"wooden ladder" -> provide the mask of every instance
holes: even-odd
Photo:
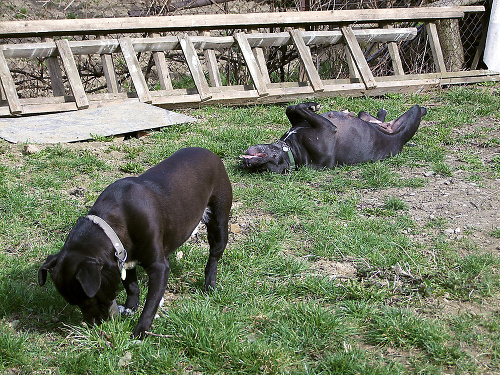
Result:
[[[102,34],[118,31],[114,18],[102,23],[108,25],[107,30],[94,30],[89,26],[90,32],[101,32],[101,36],[92,40],[73,41],[63,38],[53,39],[48,37],[38,43],[12,44],[0,45],[0,79],[3,99],[0,103],[0,116],[8,116],[84,109],[107,102],[133,100],[165,107],[188,106],[210,103],[238,104],[285,101],[314,96],[338,95],[343,93],[377,95],[381,93],[407,91],[438,83],[445,79],[450,82],[473,77],[497,79],[491,72],[467,74],[457,72],[447,73],[434,20],[441,18],[458,18],[463,16],[465,11],[483,11],[483,7],[454,7],[439,11],[432,9],[432,17],[428,14],[424,16],[419,7],[411,11],[398,9],[374,10],[369,17],[365,11],[350,12],[348,20],[342,11],[327,12],[329,17],[322,12],[293,12],[295,26],[301,25],[314,15],[332,28],[328,31],[305,31],[299,27],[290,27],[285,33],[258,32],[258,28],[268,24],[262,21],[251,24],[244,19],[247,32],[237,31],[231,36],[213,36],[200,25],[198,30],[201,35],[189,35],[182,31],[176,36],[159,36],[156,32],[162,28],[154,24],[157,18],[165,20],[177,17],[154,17],[142,19],[127,19],[128,24],[120,26],[128,31],[151,31],[147,37],[137,38],[126,36],[115,39]],[[398,49],[398,42],[411,40],[418,34],[415,27],[393,27],[392,23],[399,19],[411,20],[423,17],[435,66],[436,73],[424,77],[405,74]],[[7,60],[20,58],[46,59],[54,97],[20,99]],[[268,72],[264,48],[290,45],[296,51],[307,81],[272,83]],[[350,76],[348,80],[327,80],[321,78],[311,54],[311,46],[331,46],[338,43],[345,43]],[[216,53],[229,48],[238,49],[252,82],[246,85],[222,85]],[[85,91],[75,59],[79,55],[100,55],[108,93],[89,94]],[[395,75],[388,77],[374,77],[360,44],[366,42],[387,43]],[[174,89],[165,53],[173,51],[182,54],[194,84],[194,89]],[[121,92],[113,64],[112,54],[120,54],[128,69],[135,92]],[[151,52],[158,77],[159,90],[149,89],[137,53]],[[0,36],[11,35],[5,30],[14,27],[8,23],[0,23]],[[272,14],[275,26],[283,16],[282,12]],[[359,17],[364,17],[363,22],[370,22],[370,26],[360,27]],[[183,17],[185,23],[194,23],[195,15],[190,18]],[[64,79],[72,94],[65,96]],[[81,32],[74,29],[65,32],[61,26],[57,33]],[[232,23],[247,15],[233,15]],[[337,20],[330,20],[335,12],[341,12]],[[30,35],[31,31],[22,28],[22,35]],[[383,27],[373,27],[373,22],[380,23]],[[134,21],[135,27],[129,26]]]

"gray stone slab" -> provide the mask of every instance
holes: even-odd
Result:
[[[12,143],[62,143],[80,141],[92,139],[92,135],[107,136],[122,134],[144,130],[154,129],[176,124],[192,122],[197,122],[195,118],[143,103],[135,102],[127,102],[113,105],[107,105],[102,107],[71,112],[14,118],[0,118],[0,137]]]

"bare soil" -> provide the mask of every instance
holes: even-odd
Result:
[[[409,213],[420,228],[407,234],[421,244],[432,246],[429,242],[437,234],[443,235],[449,240],[469,239],[476,244],[478,250],[500,256],[500,239],[492,235],[492,231],[500,229],[500,179],[492,179],[480,171],[468,171],[469,165],[460,158],[463,152],[474,155],[477,161],[487,165],[492,162],[493,157],[500,155],[500,146],[488,147],[471,141],[471,143],[451,146],[446,146],[446,164],[450,166],[452,171],[451,176],[443,176],[429,169],[402,167],[399,172],[402,178],[423,177],[427,183],[421,188],[400,187],[390,188],[382,191],[366,189],[360,192],[359,208],[363,209],[384,207],[385,197],[398,197],[407,205]],[[485,118],[473,124],[466,125],[454,131],[463,134],[470,134],[485,128],[498,128],[498,120],[491,118]],[[323,270],[342,277],[353,277],[352,267],[334,262],[330,265],[321,261],[317,266]],[[488,134],[493,138],[500,139],[500,131],[496,130]],[[440,221],[441,225],[428,225],[434,221]],[[421,127],[434,125],[424,121]]]

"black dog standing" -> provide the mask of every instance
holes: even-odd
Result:
[[[415,105],[396,120],[385,122],[386,110],[380,109],[376,118],[365,112],[360,112],[357,118],[353,113],[333,111],[321,114],[314,113],[321,107],[316,103],[312,102],[289,106],[285,112],[292,126],[277,142],[270,144],[261,144],[250,147],[242,157],[242,167],[253,172],[268,171],[278,173],[283,173],[297,166],[308,165],[315,168],[332,168],[338,165],[359,163],[378,160],[397,154],[416,132],[420,124],[421,117],[427,113],[426,108]]]
[[[139,291],[135,266],[140,265],[145,269],[149,278],[146,302],[133,335],[141,338],[150,327],[166,288],[170,271],[169,256],[186,241],[201,220],[206,224],[208,241],[210,246],[209,257],[205,270],[205,290],[215,289],[217,265],[228,242],[228,222],[232,199],[232,188],[224,166],[219,157],[204,148],[187,148],[178,151],[168,158],[137,177],[129,177],[116,181],[105,189],[98,198],[86,217],[80,218],[68,236],[62,250],[57,254],[49,256],[39,270],[38,275],[39,284],[44,285],[49,271],[57,289],[69,303],[80,307],[86,322],[98,323],[109,317],[109,310],[115,298],[121,276],[127,295],[125,307],[135,311],[139,305]]]

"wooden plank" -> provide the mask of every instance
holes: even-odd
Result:
[[[0,44],[0,84],[4,95],[8,103],[11,114],[21,114],[23,110],[18,97],[16,90],[15,84],[12,77],[7,61],[4,56],[2,47]]]
[[[346,61],[348,65],[349,73],[349,77],[355,81],[357,82],[362,80],[358,69],[351,54],[347,45],[345,47]]]
[[[210,48],[208,49],[204,49],[204,54],[206,66],[208,71],[209,75],[210,82],[213,87],[218,87],[222,86],[220,74],[216,57],[215,50]],[[205,36],[210,36],[210,31],[204,31],[203,34]]]
[[[103,68],[103,72],[106,80],[108,91],[112,93],[118,93],[119,91],[118,81],[114,67],[113,63],[112,54],[110,53],[103,53],[99,56],[101,56],[101,63]],[[100,36],[100,40],[105,40],[105,36]]]
[[[398,46],[396,42],[391,41],[387,43],[388,51],[392,61],[393,71],[394,69],[394,75],[399,76],[405,75],[404,71],[400,54]],[[393,30],[393,26],[391,25],[385,25],[384,28],[386,29]]]
[[[303,62],[300,65],[299,63],[298,78],[299,82],[304,82],[308,81]],[[301,10],[305,10],[305,3],[303,4],[302,3],[310,0],[300,0],[301,2]],[[300,35],[302,35],[302,32],[306,31],[306,29],[301,27],[301,28],[296,29],[300,31]],[[310,55],[310,49],[307,45],[306,48],[309,52]],[[304,4],[304,9],[302,9],[302,4],[303,6]],[[299,61],[300,59],[300,53],[299,55]],[[292,41],[293,43],[293,39],[292,37]]]
[[[377,28],[355,29],[353,31],[359,42],[375,42],[404,41],[413,39],[417,34],[417,28],[396,28],[389,30]],[[44,42],[40,43],[4,44],[4,54],[6,58],[44,58],[57,56],[57,49],[54,42]],[[92,39],[94,40],[69,41],[73,55],[110,54],[119,52],[119,42],[115,39]],[[172,36],[164,37],[131,38],[132,44],[136,53],[149,51],[154,52],[159,52],[182,49],[177,37]],[[267,33],[252,33],[246,35],[251,48],[276,47],[293,44],[289,32]],[[222,37],[208,36],[189,36],[196,49],[224,49],[231,48],[235,43],[234,37],[228,36]],[[337,43],[342,37],[340,30],[332,30],[328,31],[305,31],[301,33],[306,45],[331,45]]]
[[[299,12],[259,13],[233,14],[219,14],[215,16],[210,14],[167,16],[107,18],[95,19],[81,19],[76,22],[70,19],[48,20],[9,21],[0,23],[0,38],[21,37],[25,36],[95,34],[160,31],[173,31],[231,29],[289,26],[295,27],[359,22],[361,20],[366,23],[379,22],[388,22],[416,20],[432,20],[446,18],[462,18],[465,12],[484,12],[485,8],[481,6],[472,6],[468,7],[453,7],[431,8],[426,7],[344,10]]]
[[[340,29],[346,41],[347,46],[352,57],[360,74],[363,81],[367,89],[370,89],[376,87],[376,83],[373,75],[364,56],[360,46],[350,26],[344,26]]]
[[[118,80],[116,74],[113,64],[112,55],[110,54],[101,54],[101,63],[103,68],[103,72],[107,83],[108,92],[115,93],[119,92]]]
[[[500,73],[480,70],[478,71],[468,71],[424,74],[420,75],[405,75],[403,79],[393,76],[376,78],[378,86],[368,91],[363,83],[351,83],[347,80],[323,80],[325,90],[314,95],[318,97],[342,95],[358,96],[365,95],[379,96],[388,93],[409,93],[423,90],[441,85],[447,85],[490,81],[500,82]],[[158,91],[152,92],[154,104],[166,108],[184,108],[192,106],[221,104],[230,105],[237,105],[265,103],[289,102],[294,100],[310,98],[313,93],[311,86],[304,86],[297,82],[284,82],[282,83],[273,83],[269,90],[269,96],[259,96],[256,90],[248,90],[242,86],[230,86],[222,87],[223,91],[207,101],[201,102],[198,94],[192,95],[185,89],[176,89],[174,95],[164,95],[167,91]],[[67,102],[61,97],[46,97],[44,98],[36,98],[20,99],[24,114],[38,114],[50,112],[77,111],[76,102]],[[106,98],[116,97],[113,103],[125,101],[137,101],[137,99],[127,98],[127,93],[120,93],[115,95],[105,94],[96,94],[91,96],[89,109],[101,106]],[[8,107],[0,107],[0,116],[5,117],[12,116]]]
[[[268,95],[267,87],[260,69],[254,56],[251,48],[246,37],[246,33],[239,32],[234,34],[234,37],[237,42],[245,60],[248,69],[255,87],[260,96],[264,96]]]
[[[62,76],[62,71],[56,56],[57,54],[53,56],[47,56],[46,63],[50,78],[51,86],[54,96],[65,96],[65,89]],[[57,47],[55,43],[54,43],[52,39],[48,38],[43,40],[53,45],[53,52],[56,53],[57,51]]]
[[[311,53],[309,49],[305,44],[303,39],[301,36],[301,30],[294,29],[289,31],[292,38],[294,44],[299,54],[299,57],[304,67],[307,76],[309,81],[315,92],[322,91],[324,90],[324,88],[317,70],[312,59]]]
[[[160,86],[163,90],[172,90],[173,88],[169,70],[166,60],[164,52],[153,52],[153,57],[155,65],[157,69]]]
[[[62,64],[66,73],[67,78],[77,106],[80,109],[85,109],[89,107],[89,103],[79,74],[78,69],[70,48],[69,43],[67,39],[60,39],[55,42],[58,49],[59,54],[61,58]]]
[[[172,83],[168,66],[166,61],[165,52],[161,51],[153,51],[153,57],[156,68],[157,69],[158,77],[161,89],[169,91],[173,89]],[[153,34],[152,37],[160,37],[156,34]],[[133,45],[135,43],[132,41]],[[135,50],[135,45],[134,48]]]
[[[266,59],[263,48],[257,47],[252,47],[252,50],[262,75],[264,82],[266,86],[271,84],[271,82],[268,69]],[[254,29],[251,29],[250,32],[252,34],[256,34],[258,30]],[[247,35],[247,40],[249,39],[249,35]]]
[[[435,22],[428,22],[425,26],[427,32],[435,66],[437,72],[446,72],[446,68],[444,59],[442,51],[436,26]]]
[[[147,103],[151,103],[152,100],[147,85],[132,44],[130,37],[119,38],[119,42],[122,53],[126,63],[139,99],[142,102]]]
[[[204,101],[209,99],[213,96],[211,95],[208,83],[204,75],[201,64],[196,51],[188,35],[182,36],[184,37],[179,36],[179,41],[185,57],[187,63],[192,76],[199,95],[201,100]]]

